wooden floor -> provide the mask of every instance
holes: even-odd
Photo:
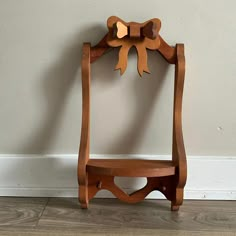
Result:
[[[236,201],[185,201],[179,212],[170,212],[170,203],[164,200],[147,200],[135,205],[131,205],[123,203],[115,199],[93,199],[88,210],[81,210],[76,199],[68,198],[16,198],[0,197],[0,235],[12,235],[10,236],[22,235],[26,236],[31,235],[119,235],[149,235],[156,236],[163,235],[167,236],[212,235],[228,235],[226,236],[236,235]]]

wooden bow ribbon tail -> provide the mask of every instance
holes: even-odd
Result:
[[[107,24],[109,31],[107,37],[107,44],[112,47],[121,47],[119,53],[119,59],[117,64],[114,70],[120,69],[121,76],[125,72],[127,65],[128,55],[130,48],[134,46],[136,49],[138,57],[137,68],[140,76],[142,76],[143,72],[150,73],[147,63],[147,53],[146,49],[155,50],[159,48],[160,44],[159,32],[161,25],[160,19],[155,18],[150,20],[142,23],[131,22],[127,23],[117,17],[113,16],[108,19]]]

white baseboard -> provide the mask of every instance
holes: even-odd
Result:
[[[72,154],[46,155],[8,155],[2,154],[0,157],[0,196],[16,196],[39,197],[77,197],[77,155]],[[188,156],[188,177],[187,184],[185,188],[185,199],[197,199],[220,200],[236,200],[236,157],[210,156]],[[130,192],[143,186],[145,183],[145,178],[118,178],[117,182],[125,191]],[[123,158],[124,156],[130,158],[161,159],[169,159],[169,156],[145,155],[90,155],[94,158]],[[163,198],[162,194],[156,191],[149,194],[147,198]],[[112,194],[107,191],[100,191],[96,197],[112,197]]]

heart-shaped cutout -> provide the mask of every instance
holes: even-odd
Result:
[[[118,38],[122,38],[127,35],[128,35],[128,27],[121,22],[118,21],[115,25],[116,29],[116,37]]]

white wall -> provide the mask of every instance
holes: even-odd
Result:
[[[160,18],[162,22],[161,36],[172,45],[181,42],[185,43],[187,67],[183,109],[183,128],[187,155],[232,157],[236,157],[236,111],[235,107],[236,93],[236,49],[234,45],[236,38],[235,10],[236,4],[234,0],[222,1],[208,0],[200,2],[191,0],[171,1],[152,0],[148,1],[121,0],[117,2],[113,1],[43,0],[0,0],[0,154],[20,154],[24,155],[37,154],[75,154],[78,150],[81,116],[81,93],[80,70],[81,46],[84,41],[89,41],[95,44],[106,32],[106,19],[112,15],[117,15],[125,20],[142,22],[154,17]],[[91,140],[91,153],[100,154],[130,154],[161,155],[171,153],[171,122],[173,79],[173,66],[168,66],[156,53],[150,53],[149,65],[152,75],[139,79],[136,69],[136,55],[133,50],[129,56],[128,69],[120,79],[119,72],[113,70],[118,58],[108,54],[93,65]]]

